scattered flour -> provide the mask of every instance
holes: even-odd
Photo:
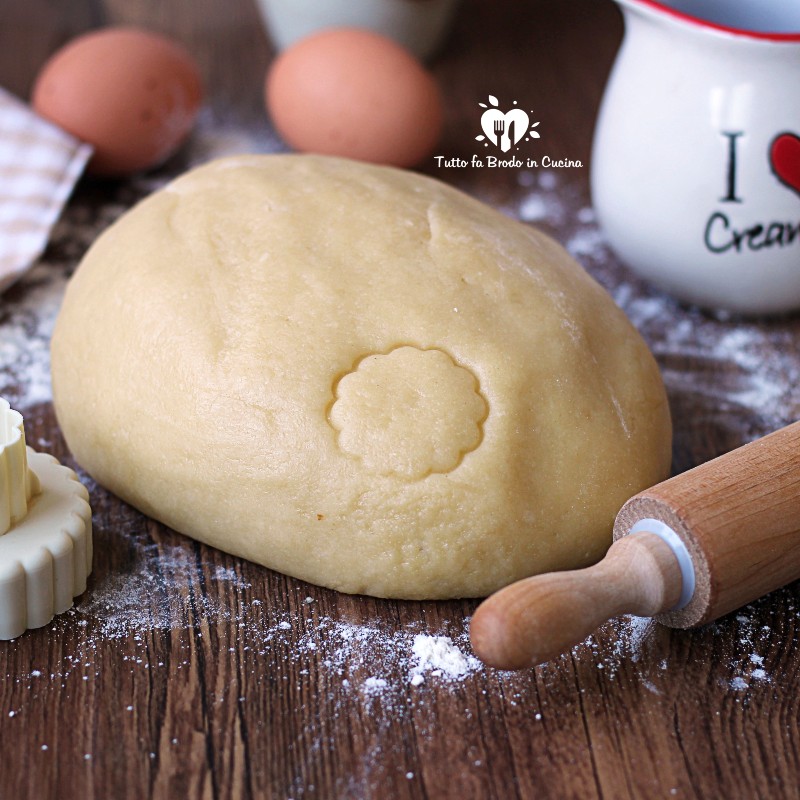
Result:
[[[388,684],[385,678],[369,677],[364,682],[364,690],[369,694],[377,693],[385,690]]]
[[[255,588],[241,577],[237,565],[208,567],[199,562],[197,546],[185,539],[176,544],[154,544],[133,511],[127,523],[104,533],[98,543],[119,553],[117,573],[92,576],[91,591],[53,624],[71,644],[60,664],[28,665],[24,674],[9,676],[12,680],[61,685],[72,678],[92,680],[95,652],[112,640],[134,643],[131,669],[165,669],[165,663],[149,661],[150,638],[158,631],[169,631],[189,649],[191,636],[202,638],[209,627],[230,631],[232,642],[226,647],[257,655],[261,672],[268,663],[285,680],[285,664],[295,664],[306,681],[320,675],[339,691],[393,709],[466,680],[487,681],[492,675],[511,686],[516,677],[486,669],[470,652],[467,617],[431,630],[421,621],[398,626],[381,619],[350,621],[321,613],[314,597],[299,593],[284,611],[252,596]],[[555,171],[520,171],[516,179],[526,194],[508,213],[556,231],[565,245],[607,289],[648,341],[658,360],[672,399],[689,395],[701,418],[734,430],[744,442],[800,416],[800,333],[796,324],[777,323],[768,327],[710,316],[649,289],[607,258],[608,249],[580,187],[563,184]],[[102,208],[78,193],[57,225],[45,258],[0,300],[0,394],[22,411],[51,400],[48,343],[67,280],[95,236],[134,202],[166,181],[165,174],[154,174],[126,184]],[[589,667],[604,681],[614,681],[621,670],[632,670],[646,690],[659,695],[671,659],[660,649],[667,634],[649,619],[622,617],[538,672],[545,681],[569,661]],[[773,680],[761,655],[774,633],[755,623],[748,610],[724,623],[732,678],[725,686],[736,692],[751,691]],[[204,117],[186,167],[225,153],[276,150],[276,142],[224,128]],[[510,693],[512,706],[521,701],[519,693]]]
[[[522,221],[535,221],[544,220],[551,216],[553,209],[558,209],[559,205],[552,202],[548,202],[545,196],[540,194],[530,194],[520,203],[519,210],[519,216]]]
[[[595,227],[587,227],[576,232],[567,240],[566,247],[572,256],[580,260],[582,257],[596,255],[598,251],[606,247],[604,238],[601,232]]]
[[[468,618],[445,624],[451,629],[427,632],[422,621],[394,627],[379,619],[351,622],[318,612],[319,599],[298,591],[291,606],[281,611],[252,595],[253,586],[241,576],[237,564],[230,566],[200,564],[197,557],[198,545],[179,536],[177,543],[152,543],[137,522],[135,512],[130,512],[131,518],[103,535],[114,537],[101,545],[118,552],[122,565],[115,571],[91,576],[90,589],[75,606],[52,623],[54,634],[67,636],[72,645],[58,666],[33,665],[24,675],[14,676],[18,682],[48,681],[62,687],[71,679],[88,680],[95,676],[96,653],[113,641],[132,643],[135,655],[125,657],[133,669],[164,669],[168,666],[149,657],[151,636],[169,630],[175,642],[183,640],[189,649],[192,637],[202,638],[208,627],[227,632],[233,641],[228,650],[256,654],[263,672],[265,663],[285,676],[289,665],[295,665],[295,673],[305,676],[318,668],[350,695],[383,702],[388,707],[400,704],[408,691],[430,681],[431,690],[464,679],[485,669],[471,653],[468,638]],[[82,476],[90,488],[95,488],[89,478]]]
[[[556,189],[559,182],[557,177],[557,173],[553,170],[545,169],[541,169],[538,173],[538,183],[541,188],[548,191],[552,191]]]
[[[73,609],[53,621],[53,636],[64,642],[58,659],[27,665],[24,672],[4,677],[38,692],[67,687],[71,681],[91,681],[99,676],[100,653],[117,641],[131,670],[182,670],[194,661],[190,654],[202,639],[241,654],[256,680],[298,680],[327,693],[335,709],[342,703],[364,703],[371,713],[383,714],[387,724],[429,700],[431,693],[447,691],[467,680],[484,691],[502,690],[510,706],[524,705],[538,721],[547,707],[531,708],[530,674],[503,673],[488,669],[470,652],[468,617],[450,619],[431,631],[423,618],[401,624],[384,618],[344,619],[327,612],[327,595],[307,595],[308,588],[298,584],[281,609],[254,595],[256,585],[242,579],[236,560],[229,566],[203,564],[198,558],[199,546],[178,536],[174,543],[152,544],[136,523],[133,511],[130,524],[103,535],[117,537],[111,545],[119,555],[117,572],[93,575],[90,590]],[[606,624],[601,630],[558,659],[537,668],[537,681],[544,685],[563,680],[564,669],[595,670],[603,681],[616,681],[621,674],[654,695],[667,695],[671,681],[671,633],[648,618],[622,617]],[[751,692],[773,681],[759,652],[777,633],[753,620],[764,617],[748,608],[736,617],[722,621],[731,676],[724,688],[735,693]],[[154,636],[170,631],[169,663],[152,658]],[[715,628],[707,630],[709,648],[721,640]]]
[[[23,412],[31,407],[51,400],[49,343],[68,279],[83,254],[100,230],[106,227],[127,208],[127,203],[114,202],[106,205],[98,212],[77,201],[68,207],[54,228],[45,257],[0,297],[0,395],[9,401],[14,408]]]
[[[20,294],[20,301],[11,305],[4,305],[0,311],[0,395],[6,398],[15,408],[23,410],[33,405],[48,402],[51,398],[49,342],[56,316],[60,307],[66,280],[64,273],[60,270],[51,275],[46,274],[53,268],[39,263],[20,283],[30,287],[29,291]]]

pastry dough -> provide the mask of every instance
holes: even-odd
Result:
[[[672,426],[657,366],[640,336],[603,290],[551,239],[430,178],[408,172],[326,157],[273,155],[227,158],[193,170],[141,202],[98,238],[70,282],[52,341],[53,388],[58,419],[75,458],[99,482],[144,512],[187,535],[291,575],[347,592],[406,598],[478,597],[532,573],[584,566],[600,558],[610,544],[614,515],[628,497],[668,475]]]

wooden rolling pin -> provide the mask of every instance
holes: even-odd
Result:
[[[535,576],[510,585],[486,599],[472,617],[470,635],[475,652],[486,664],[503,669],[522,669],[549,660],[583,640],[604,621],[622,614],[653,616],[669,627],[686,628],[705,624],[800,577],[800,421],[636,495],[623,506],[614,524],[614,542],[601,562],[586,569]]]

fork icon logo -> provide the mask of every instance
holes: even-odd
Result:
[[[481,116],[481,126],[483,133],[476,136],[476,141],[484,141],[486,147],[491,142],[505,153],[522,140],[528,141],[532,138],[540,138],[540,134],[535,129],[539,122],[531,123],[528,113],[519,108],[515,107],[506,112],[501,111],[496,97],[489,95],[489,103],[491,107],[479,102],[480,107],[486,109]]]

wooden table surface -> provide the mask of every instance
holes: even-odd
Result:
[[[798,588],[792,585],[704,629],[678,633],[632,617],[611,622],[558,661],[518,674],[496,672],[469,659],[468,621],[476,602],[397,602],[342,595],[295,580],[203,546],[143,517],[83,476],[92,494],[96,555],[88,592],[52,625],[0,644],[0,799],[21,798],[431,798],[800,798],[800,665]],[[598,231],[589,205],[588,170],[595,113],[622,31],[621,16],[606,0],[466,0],[447,45],[431,64],[446,96],[446,132],[436,154],[468,158],[476,152],[481,103],[492,93],[505,105],[516,99],[540,119],[541,138],[529,152],[583,161],[581,169],[452,169],[429,162],[422,169],[552,234],[605,286],[642,332],[660,361],[675,419],[674,469],[677,473],[800,417],[800,329],[796,318],[766,322],[721,319],[684,307],[639,282],[619,265]],[[51,51],[85,29],[111,23],[136,23],[175,35],[195,54],[208,86],[207,104],[192,139],[180,154],[154,173],[119,183],[80,183],[41,263],[0,299],[0,392],[25,414],[29,443],[72,464],[49,403],[46,345],[65,280],[97,233],[140,197],[187,167],[224,153],[281,149],[262,108],[262,80],[272,51],[251,0],[25,0],[0,0],[0,85],[26,98],[37,69]],[[448,636],[464,655],[463,674],[425,672],[422,685],[411,684],[416,634]]]

